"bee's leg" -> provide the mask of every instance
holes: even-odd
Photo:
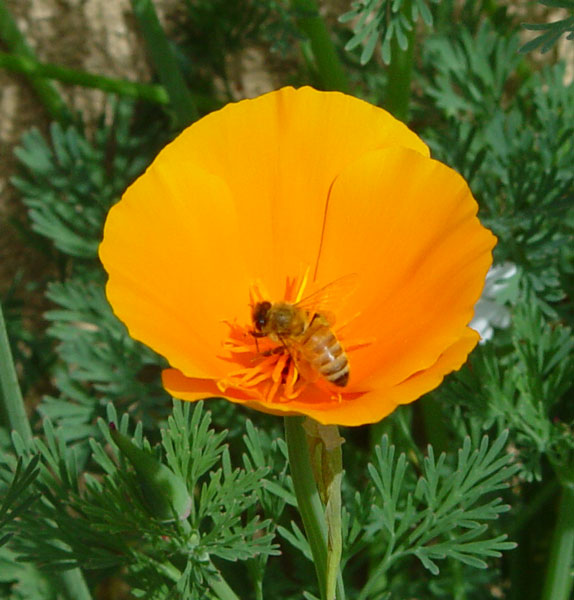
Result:
[[[292,356],[289,354],[281,373],[281,383],[284,384],[286,383],[289,372],[291,367],[291,363],[293,362]]]
[[[250,335],[251,334],[255,341],[256,349],[257,353],[259,354],[258,338],[264,337],[264,333],[254,330],[248,331]]]
[[[291,358],[293,358],[289,348],[286,343],[282,336],[278,336],[280,341],[282,345],[280,348],[286,352]]]
[[[262,357],[263,356],[270,356],[276,354],[283,354],[285,350],[286,349],[282,346],[277,346],[277,347],[269,349],[265,351],[260,353]]]
[[[288,375],[291,363],[293,363],[295,369],[297,372],[297,361],[294,356],[292,352],[283,338],[279,335],[279,339],[282,345],[283,346],[278,347],[288,355],[288,359],[285,364],[284,368],[282,372],[282,383],[285,383],[287,375]]]
[[[248,332],[254,338],[256,347],[256,352],[261,356],[265,357],[270,356],[274,354],[279,354],[283,353],[286,347],[282,340],[282,345],[262,352],[260,351],[258,343],[258,338],[268,337],[263,332],[252,330]]]
[[[281,346],[278,346],[277,349],[287,354],[287,359],[283,368],[281,372],[281,382],[283,385],[286,383],[286,379],[289,372],[290,364],[292,362],[293,358],[289,349],[283,338],[279,335],[279,339],[281,343]]]

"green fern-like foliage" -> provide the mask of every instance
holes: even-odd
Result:
[[[13,185],[20,191],[24,202],[28,208],[33,230],[51,240],[57,249],[69,256],[95,260],[105,214],[120,196],[127,185],[141,173],[149,160],[149,152],[156,146],[150,143],[151,137],[156,131],[137,136],[133,130],[133,108],[130,103],[120,102],[115,107],[111,122],[101,119],[92,139],[87,138],[83,124],[65,126],[54,122],[50,129],[50,142],[46,141],[40,132],[33,129],[23,136],[22,143],[15,153],[25,170],[23,174],[12,179]],[[147,152],[142,153],[142,148],[146,148]]]
[[[516,53],[519,44],[515,33],[504,38],[485,25],[473,36],[463,28],[450,39],[443,37],[430,41],[427,54],[429,79],[428,92],[447,117],[439,124],[434,122],[429,130],[429,141],[436,155],[461,172],[467,179],[481,206],[481,217],[500,239],[494,254],[499,261],[509,261],[521,267],[522,286],[534,291],[549,312],[571,310],[562,304],[565,297],[563,272],[571,262],[570,248],[573,238],[574,179],[570,166],[570,157],[574,151],[574,97],[572,84],[564,84],[564,65],[558,65],[521,79],[515,78],[521,59]]]
[[[434,576],[439,574],[438,560],[453,559],[474,568],[485,569],[488,561],[501,556],[501,552],[516,547],[504,534],[492,535],[487,525],[511,508],[495,494],[508,487],[508,481],[521,467],[511,463],[512,457],[506,450],[508,434],[506,430],[492,444],[486,436],[474,447],[469,437],[465,438],[455,463],[444,453],[437,458],[431,445],[422,464],[422,473],[417,477],[405,454],[399,454],[386,435],[375,449],[375,462],[368,466],[369,483],[361,492],[348,490],[351,494],[344,511],[345,537],[343,563],[345,572],[355,570],[365,559],[364,550],[376,551],[376,558],[370,557],[373,568],[368,579],[355,596],[360,600],[373,600],[384,597],[383,593],[404,593],[400,572],[404,574],[407,561],[415,557]],[[311,555],[307,542],[300,528],[292,522],[290,529],[280,525],[278,533],[310,560]],[[426,588],[430,581],[421,573]]]
[[[351,51],[362,45],[360,61],[363,66],[370,61],[379,42],[381,46],[381,55],[385,64],[389,64],[391,60],[391,42],[396,39],[400,48],[406,50],[408,42],[408,35],[416,25],[420,14],[425,23],[430,26],[433,21],[428,0],[354,0],[351,10],[341,16],[339,20],[344,23],[353,22],[353,36],[347,43],[344,49]],[[407,4],[411,7],[407,12],[404,8]],[[435,3],[439,0],[430,0]]]
[[[47,141],[36,129],[27,133],[16,153],[22,165],[22,173],[12,180],[28,208],[32,229],[52,243],[57,252],[56,263],[65,278],[48,284],[47,297],[54,307],[45,315],[49,323],[48,335],[55,343],[59,362],[53,366],[53,380],[58,392],[47,394],[39,408],[41,413],[62,426],[66,441],[85,441],[89,435],[100,435],[94,421],[105,415],[105,405],[111,401],[144,421],[148,428],[167,413],[170,400],[160,387],[161,359],[129,337],[124,327],[113,315],[104,294],[105,276],[97,258],[97,251],[107,213],[133,179],[141,173],[165,137],[159,134],[159,123],[141,128],[133,104],[122,101],[111,105],[111,116],[103,117],[90,135],[80,123],[65,126],[54,122]]]
[[[0,597],[7,600],[59,600],[59,589],[41,569],[30,563],[24,563],[18,560],[18,555],[7,546],[2,546],[0,550]]]
[[[456,464],[448,464],[446,454],[441,454],[436,460],[431,446],[422,465],[422,474],[416,481],[409,472],[405,453],[397,457],[394,448],[385,436],[375,453],[375,463],[368,467],[374,486],[373,506],[367,528],[367,535],[374,548],[379,548],[382,553],[379,564],[358,597],[362,600],[378,597],[378,587],[384,579],[385,573],[407,557],[416,557],[434,576],[440,572],[436,561],[452,558],[474,567],[485,569],[489,558],[500,556],[500,551],[514,548],[516,544],[506,541],[507,535],[485,536],[488,523],[510,508],[493,494],[507,487],[509,478],[519,469],[516,465],[510,466],[511,456],[504,451],[508,433],[504,433],[491,444],[486,436],[474,450],[470,438],[466,438],[459,452]]]
[[[517,448],[522,477],[527,480],[540,479],[542,475],[542,458],[567,457],[574,449],[572,438],[568,433],[571,429],[573,415],[568,403],[574,378],[574,339],[570,328],[549,319],[531,294],[521,299],[514,311],[510,342],[506,347],[505,355],[501,358],[493,345],[482,346],[471,356],[470,365],[450,380],[440,393],[442,400],[465,407],[470,415],[481,421],[481,427],[488,428],[494,424],[499,428],[510,427]]]
[[[426,40],[424,47],[426,58],[432,67],[432,83],[425,89],[438,109],[446,116],[465,116],[470,119],[489,114],[500,106],[500,99],[504,98],[509,81],[514,75],[522,59],[517,53],[519,45],[518,35],[499,36],[486,21],[475,34],[463,26],[456,29],[452,36],[436,35]]]
[[[273,524],[251,508],[258,502],[260,486],[264,484],[269,467],[233,468],[228,448],[224,445],[225,433],[216,433],[210,426],[210,417],[199,404],[191,411],[191,404],[175,402],[172,415],[162,433],[162,443],[153,449],[143,436],[141,422],[135,429],[132,443],[154,459],[164,464],[192,490],[190,514],[169,523],[156,514],[145,493],[149,483],[119,452],[103,419],[99,424],[105,444],[91,440],[91,457],[103,475],[84,474],[81,482],[76,452],[68,447],[49,421],[45,422],[45,441],[37,440],[28,446],[16,438],[17,451],[22,458],[38,452],[42,460],[38,488],[43,494],[33,506],[21,514],[15,547],[23,559],[55,569],[63,569],[78,565],[88,569],[126,569],[136,597],[163,598],[168,594],[198,600],[205,597],[206,590],[221,583],[218,565],[231,561],[243,561],[277,554],[277,547],[272,543]],[[110,404],[107,419],[116,423],[123,435],[128,435],[129,421],[126,414],[120,419]]]
[[[520,48],[520,52],[526,53],[540,48],[542,53],[549,52],[562,36],[566,36],[566,40],[574,40],[574,0],[540,0],[540,4],[553,8],[560,8],[569,11],[569,15],[563,18],[548,23],[532,24],[525,24],[524,28],[528,30],[542,32],[535,37]]]
[[[104,406],[112,400],[120,408],[128,410],[148,428],[165,416],[169,405],[168,397],[161,387],[161,368],[164,363],[154,352],[131,338],[123,325],[113,314],[104,293],[103,274],[99,272],[92,282],[78,281],[78,277],[64,282],[51,283],[47,295],[57,308],[47,312],[46,317],[50,323],[48,333],[58,342],[57,351],[63,365],[55,372],[55,382],[60,394],[46,396],[40,407],[41,413],[59,423],[67,423],[62,433],[68,441],[85,439],[90,435],[98,435],[98,431],[94,424],[97,417],[104,415]]]
[[[11,457],[7,457],[8,463],[12,463],[12,468],[3,462],[0,465],[0,488],[2,493],[0,505],[0,546],[4,545],[11,537],[10,525],[32,505],[38,496],[31,492],[31,487],[39,472],[38,465],[40,457],[36,455],[29,459],[19,458],[14,466],[14,462]]]
[[[289,527],[283,512],[296,506],[292,484],[286,473],[286,445],[247,423],[242,468],[232,466],[238,450],[226,447],[226,432],[215,432],[202,405],[174,401],[173,411],[161,433],[161,442],[153,447],[139,422],[132,432],[127,414],[120,417],[111,404],[107,408],[107,419],[98,421],[101,441],[91,438],[87,471],[81,470],[79,450],[66,444],[60,432],[46,419],[43,438],[26,443],[14,435],[17,456],[31,465],[37,479],[26,483],[35,496],[14,522],[11,550],[21,560],[58,570],[80,566],[95,573],[125,572],[135,597],[155,598],[180,597],[200,600],[220,585],[231,586],[241,598],[268,589],[286,598],[297,598],[312,579],[311,563],[301,564],[293,577],[285,578],[277,561],[268,560],[279,552],[274,536],[277,531],[286,544],[283,550],[294,563],[311,555],[305,537],[294,521]],[[388,575],[415,558],[434,576],[438,573],[437,560],[450,559],[479,569],[502,551],[514,547],[504,536],[487,531],[487,524],[509,508],[497,496],[519,467],[508,465],[511,457],[505,450],[507,436],[505,432],[491,444],[485,437],[475,448],[467,437],[455,463],[443,453],[437,459],[431,446],[421,466],[423,471],[418,476],[385,436],[369,469],[368,485],[360,491],[347,489],[349,498],[344,515],[346,547],[344,562],[349,591],[360,582],[352,572],[368,558],[376,565],[365,584],[355,590],[355,597],[365,600],[380,597],[380,586]],[[108,424],[113,422],[121,434],[145,457],[145,464],[160,464],[189,489],[189,509],[168,519],[150,499],[157,469],[143,470],[117,446]]]

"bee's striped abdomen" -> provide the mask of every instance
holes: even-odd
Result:
[[[349,380],[350,371],[346,353],[324,318],[317,314],[312,319],[301,341],[303,350],[306,360],[328,381],[340,387],[346,386]]]

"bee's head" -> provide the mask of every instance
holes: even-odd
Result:
[[[254,326],[256,331],[261,332],[267,324],[268,320],[268,314],[272,304],[268,301],[263,301],[255,304],[252,311],[252,318]]]

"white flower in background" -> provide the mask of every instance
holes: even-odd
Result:
[[[518,270],[515,264],[507,262],[500,265],[494,266],[489,270],[481,297],[475,307],[475,314],[469,326],[481,335],[481,343],[491,339],[495,328],[505,328],[509,326],[511,321],[510,310],[503,304],[507,289],[513,282]]]

